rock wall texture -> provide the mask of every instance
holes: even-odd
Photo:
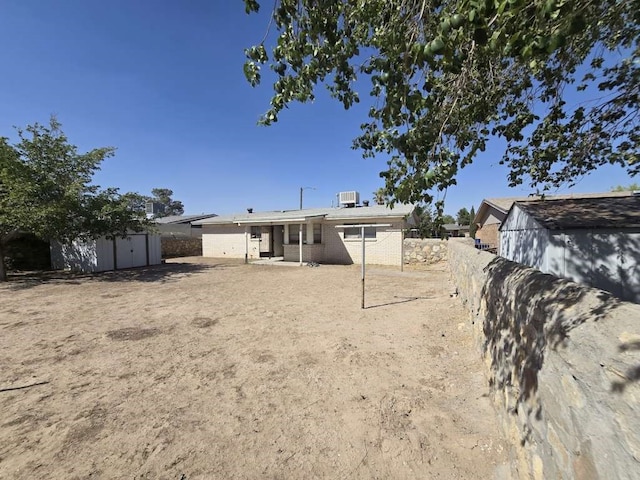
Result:
[[[161,244],[162,258],[182,257],[189,256],[202,256],[202,238],[184,237],[173,238],[165,237],[161,237]]]
[[[447,241],[439,239],[415,239],[409,238],[404,240],[404,264],[431,264],[446,260],[448,255]]]
[[[640,332],[640,305],[620,301],[605,292],[576,284],[503,259],[451,239],[448,244],[451,272],[461,298],[469,312],[476,339],[487,364],[494,400],[505,431],[514,446],[512,453],[515,478],[552,479],[640,479],[640,473]]]

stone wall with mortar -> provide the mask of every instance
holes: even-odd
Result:
[[[506,433],[513,445],[512,458],[515,478],[553,479],[636,479],[640,478],[640,352],[640,305],[620,301],[605,292],[576,284],[503,259],[451,239],[448,245],[451,271],[458,293],[469,312],[477,343],[487,364],[492,395]]]
[[[439,239],[418,239],[408,238],[404,240],[404,264],[431,264],[446,260],[448,254],[447,241]]]
[[[161,237],[161,244],[162,258],[184,257],[189,256],[202,256],[202,238],[186,237],[179,237],[175,238],[165,237]]]

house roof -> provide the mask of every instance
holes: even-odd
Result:
[[[617,228],[640,228],[640,195],[597,197],[554,199],[520,202],[515,204],[545,228],[552,230],[578,229]]]
[[[386,206],[375,205],[366,207],[342,208],[322,208],[259,212],[219,216],[193,222],[194,225],[252,224],[297,223],[309,221],[315,218],[328,220],[343,221],[353,220],[361,221],[367,219],[394,218],[403,218],[411,215],[415,207],[411,205],[397,205],[392,209]]]
[[[157,218],[154,221],[159,224],[188,224],[198,220],[209,218],[218,216],[215,214],[201,214],[197,215],[175,215]]]
[[[481,224],[483,216],[486,214],[489,207],[495,207],[505,217],[515,202],[526,202],[546,200],[567,199],[611,198],[626,197],[633,195],[629,190],[622,192],[587,193],[548,195],[543,196],[535,195],[511,197],[487,198],[483,200],[473,220],[477,224]]]
[[[468,225],[461,225],[454,223],[453,224],[449,223],[451,224],[443,224],[442,227],[447,231],[460,231],[460,230],[464,231],[468,231],[471,227]]]

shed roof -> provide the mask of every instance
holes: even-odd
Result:
[[[304,222],[318,218],[328,220],[349,220],[360,221],[366,219],[391,218],[401,218],[411,215],[415,207],[411,205],[397,205],[392,209],[386,206],[375,205],[366,207],[342,208],[322,208],[259,212],[218,216],[193,222],[194,225],[250,224],[296,223]]]
[[[621,192],[585,193],[546,195],[543,197],[539,195],[535,195],[511,197],[484,198],[473,220],[475,224],[481,224],[483,216],[486,215],[489,206],[493,207],[506,216],[513,204],[517,202],[527,202],[548,200],[583,199],[589,199],[609,197],[613,198],[633,196],[633,192],[627,191]]]
[[[552,230],[577,229],[612,228],[640,228],[640,195],[634,195],[598,197],[572,198],[517,202],[518,207],[528,214],[545,228]]]

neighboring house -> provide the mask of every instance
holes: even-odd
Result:
[[[209,218],[216,217],[216,214],[201,214],[199,215],[176,215],[158,218],[154,219],[157,229],[162,237],[169,237],[173,238],[182,237],[193,237],[200,238],[202,235],[202,225],[192,225],[192,222]]]
[[[548,273],[605,290],[624,300],[640,303],[640,195],[623,195],[599,197],[552,199],[534,201],[516,202],[511,208],[500,229],[500,248],[501,256]]]
[[[487,198],[482,201],[473,220],[472,221],[478,226],[475,234],[475,239],[486,248],[499,253],[499,230],[510,209],[515,202],[523,202],[541,200],[542,196],[530,195],[519,197]],[[593,198],[610,197],[622,197],[631,195],[631,192],[609,192],[607,193],[573,194],[547,195],[543,198],[548,200],[559,199]]]
[[[403,252],[403,230],[409,226],[415,225],[414,207],[410,205],[396,205],[393,209],[377,205],[337,208],[326,208],[248,213],[235,215],[221,216],[197,221],[193,223],[202,226],[203,257],[226,257],[256,259],[262,257],[283,257],[285,261],[300,261],[300,233],[302,233],[302,261],[307,262],[342,264],[361,263],[361,225],[379,224],[388,226],[365,228],[366,264],[402,265]]]
[[[494,198],[484,199],[478,209],[474,219],[472,220],[477,226],[475,238],[478,244],[482,244],[487,249],[497,249],[499,241],[499,229],[507,214],[512,205],[517,201],[526,201],[530,197],[511,197],[509,198]]]
[[[101,237],[97,239],[83,241],[77,240],[67,244],[51,241],[51,263],[53,269],[65,269],[87,273],[98,272],[161,264],[161,246],[159,234],[142,233],[132,233],[125,238],[119,237],[112,239]]]
[[[464,237],[469,235],[470,225],[459,225],[455,223],[453,224],[443,224],[442,228],[443,228],[447,237]]]

